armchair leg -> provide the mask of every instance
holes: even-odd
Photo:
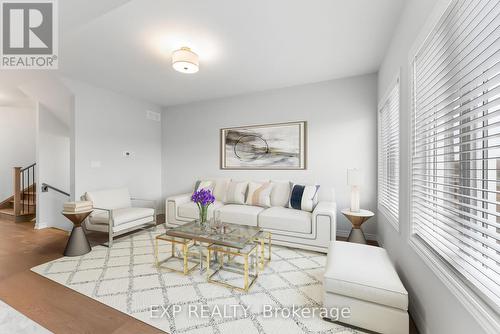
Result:
[[[113,212],[112,209],[109,213],[108,228],[108,248],[111,248],[113,244],[113,238],[114,232],[113,234],[114,222]]]
[[[113,233],[110,231],[108,234],[109,239],[108,243],[108,247],[111,248],[113,244]]]
[[[157,229],[157,218],[156,209],[154,209],[154,215],[153,220],[154,218],[153,222],[154,230],[156,233]]]

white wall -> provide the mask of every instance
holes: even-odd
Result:
[[[38,103],[38,131],[37,152],[38,180],[37,193],[38,199],[36,228],[54,227],[70,231],[73,225],[61,213],[64,202],[68,201],[68,197],[52,190],[45,192],[41,192],[41,186],[43,182],[66,192],[70,192],[70,128],[64,123],[50,110],[45,105]]]
[[[380,97],[386,92],[392,79],[401,70],[401,165],[400,214],[400,234],[395,230],[383,215],[379,212],[378,234],[379,240],[388,251],[404,283],[410,294],[410,311],[419,329],[422,334],[430,333],[439,334],[450,333],[457,334],[484,333],[479,324],[463,306],[442,281],[437,277],[409,244],[408,240],[409,232],[408,216],[409,176],[409,119],[410,115],[409,94],[409,51],[425,34],[421,34],[422,27],[429,26],[429,17],[433,15],[433,9],[436,5],[442,7],[446,1],[436,0],[409,0],[403,13],[390,46],[379,72],[378,83]]]
[[[13,195],[13,167],[25,167],[35,162],[36,156],[35,150],[36,144],[36,118],[35,107],[20,107],[0,106],[0,202]]]
[[[129,187],[132,196],[141,198],[154,199],[161,204],[161,122],[146,119],[146,110],[162,112],[159,106],[80,82],[65,78],[64,82],[74,95],[74,113],[70,121],[73,127],[72,138],[74,166],[74,195],[77,199],[87,191],[125,186]],[[122,155],[125,151],[133,152],[129,158]]]
[[[349,206],[349,189],[346,184],[347,169],[355,167],[360,168],[362,175],[361,203],[363,208],[376,209],[376,74],[300,86],[165,108],[163,120],[163,194],[167,196],[190,191],[195,180],[201,177],[224,176],[240,179],[287,179],[299,182],[319,182],[322,197],[329,197],[331,187],[335,187],[339,209]],[[293,121],[303,120],[308,122],[307,155],[307,171],[227,171],[219,169],[219,129],[227,127]],[[339,235],[347,235],[351,225],[338,211]],[[365,224],[364,228],[368,236],[374,237],[376,221],[376,217]]]

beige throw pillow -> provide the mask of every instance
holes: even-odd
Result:
[[[255,206],[266,207],[266,208],[271,206],[271,198],[272,184],[269,182],[260,183],[256,182],[250,182],[248,186],[248,191],[247,195],[246,204]]]

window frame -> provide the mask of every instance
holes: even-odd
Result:
[[[400,77],[400,71],[398,71],[389,84],[387,90],[382,97],[379,102],[377,110],[377,169],[377,208],[379,212],[383,214],[383,215],[393,228],[398,232],[400,232],[400,225],[399,223],[401,215],[401,202],[398,200],[397,217],[394,216],[391,211],[380,202],[379,190],[380,192],[380,182],[379,178],[381,154],[381,113],[391,94],[394,88],[398,85],[398,138],[399,150],[397,159],[398,161],[398,176],[399,178],[397,182],[398,194],[400,196],[401,188],[401,111],[401,89],[402,87]]]
[[[459,275],[420,238],[412,232],[414,227],[412,217],[413,204],[412,200],[413,186],[413,142],[412,138],[413,134],[413,119],[415,111],[414,96],[415,92],[414,81],[415,75],[414,60],[437,27],[442,17],[446,12],[454,0],[439,0],[424,26],[421,30],[416,39],[408,54],[407,62],[408,70],[408,79],[407,86],[408,92],[406,99],[408,104],[409,114],[407,121],[407,125],[409,130],[407,134],[407,155],[409,162],[407,167],[408,185],[406,189],[406,202],[408,209],[404,214],[409,224],[409,229],[407,235],[407,241],[410,246],[429,268],[459,301],[464,307],[480,325],[486,333],[496,334],[500,332],[500,318],[497,312]]]

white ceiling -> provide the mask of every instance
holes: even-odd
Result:
[[[201,0],[111,0],[91,1],[60,1],[61,32],[60,49],[60,69],[63,74],[97,85],[164,105],[170,105],[258,91],[369,73],[377,71],[389,42],[404,4],[403,0]],[[182,46],[190,46],[200,56],[200,72],[188,75],[175,72],[170,65],[172,51]]]

